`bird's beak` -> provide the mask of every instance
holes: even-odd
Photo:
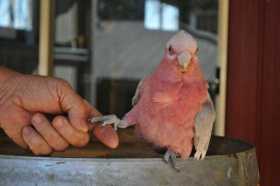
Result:
[[[182,70],[186,70],[191,60],[191,56],[192,57],[190,53],[188,52],[183,52],[179,54],[177,58],[178,58],[179,65],[184,69]]]

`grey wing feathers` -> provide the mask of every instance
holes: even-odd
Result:
[[[196,151],[195,158],[198,159],[203,159],[205,156],[208,149],[209,144],[214,121],[215,121],[215,111],[213,103],[208,93],[208,98],[203,104],[201,111],[196,115],[195,120],[195,127],[194,144]]]
[[[143,78],[138,84],[134,95],[132,99],[132,106],[136,104],[138,101],[140,97],[140,90],[143,83]]]

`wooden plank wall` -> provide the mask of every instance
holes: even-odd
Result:
[[[256,145],[258,156],[261,175],[261,186],[275,186],[280,185],[279,173],[280,161],[278,158],[280,157],[280,124],[280,37],[280,0],[230,0],[229,41],[228,85],[226,119],[226,134],[229,136],[243,139]]]

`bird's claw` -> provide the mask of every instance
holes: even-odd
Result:
[[[177,171],[179,172],[181,170],[176,166],[176,162],[177,154],[170,150],[167,150],[165,154],[164,155],[163,159],[166,163],[170,163],[170,164],[172,167],[173,168]]]
[[[121,120],[115,115],[104,115],[106,116],[101,116],[93,117],[89,120],[91,123],[95,123],[99,122],[103,123],[100,125],[104,126],[113,124],[115,130],[117,130],[121,123]]]
[[[195,159],[198,160],[203,160],[204,159],[206,155],[206,151],[204,150],[197,150],[194,156]]]

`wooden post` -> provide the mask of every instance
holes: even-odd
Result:
[[[53,29],[54,9],[54,4],[53,0],[41,0],[40,3],[40,19],[39,40],[39,62],[38,73],[41,75],[47,76],[51,76],[52,75],[53,67],[53,59],[52,52],[53,46]]]
[[[89,77],[91,78],[90,93],[89,100],[91,104],[95,105],[97,104],[96,100],[97,96],[96,91],[97,93],[97,79],[95,71],[95,48],[96,40],[95,42],[96,37],[95,36],[97,28],[98,14],[97,4],[98,4],[97,0],[91,0],[91,39],[90,37],[91,44],[90,42],[91,48],[90,47],[91,51],[90,50],[91,56],[90,62],[91,64],[91,73]]]
[[[216,104],[217,116],[215,125],[214,132],[215,135],[224,136],[225,134],[225,123],[226,101],[226,92],[227,70],[227,63],[228,41],[228,26],[229,4],[229,0],[219,0],[218,17],[218,64],[220,68],[220,86],[219,88],[220,92],[216,99]]]

